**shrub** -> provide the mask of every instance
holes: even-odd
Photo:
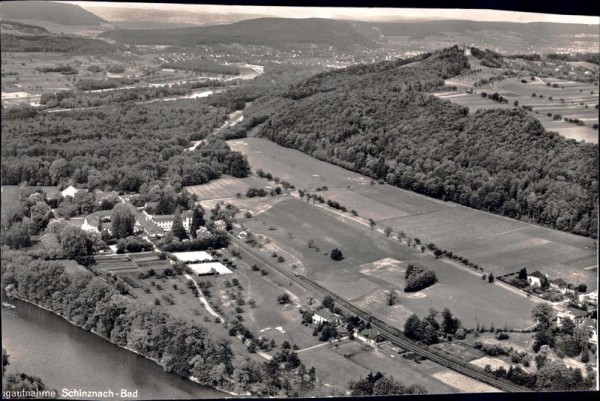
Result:
[[[342,251],[336,248],[334,248],[330,253],[330,255],[331,259],[335,261],[339,261],[343,259],[344,257]]]
[[[495,337],[499,340],[506,340],[510,338],[510,337],[507,333],[501,332],[503,333],[500,333]]]

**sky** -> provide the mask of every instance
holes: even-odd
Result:
[[[238,13],[264,15],[293,18],[307,18],[311,17],[328,18],[341,17],[354,19],[384,17],[388,18],[393,17],[412,19],[459,19],[483,21],[534,22],[547,22],[593,24],[600,24],[600,17],[530,13],[507,11],[472,9],[432,9],[398,8],[342,8],[320,7],[274,7],[252,6],[231,6],[180,4],[105,2],[96,3],[84,1],[75,1],[70,3],[79,5],[91,12],[97,7],[126,8],[145,8],[186,11],[201,13]]]

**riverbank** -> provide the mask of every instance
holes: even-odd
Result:
[[[244,397],[250,394],[241,394],[225,389],[219,388],[201,383],[195,377],[185,377],[176,373],[168,373],[164,371],[164,366],[157,360],[144,355],[137,351],[131,348],[117,344],[105,338],[92,330],[88,331],[77,325],[61,314],[46,307],[26,299],[24,299],[15,294],[5,293],[7,299],[14,300],[20,302],[40,311],[49,312],[52,316],[56,316],[81,333],[92,333],[94,338],[100,340],[108,346],[116,346],[115,348],[126,351],[127,353],[141,357],[145,360],[151,361],[154,366],[160,367],[162,372],[167,376],[163,378],[157,378],[156,373],[148,378],[144,377],[144,380],[151,382],[149,391],[156,392],[162,392],[156,396],[157,399],[180,398],[207,398],[204,393],[208,393],[208,398],[212,399],[234,397]],[[186,382],[191,383],[191,385],[177,386],[177,392],[183,394],[171,394],[170,388],[164,389],[164,386],[156,387],[155,382],[159,379],[168,384],[173,384],[174,380],[169,377],[174,376]],[[138,385],[139,380],[138,363],[134,367],[133,377],[135,385]],[[98,347],[88,348],[85,351],[93,353]],[[114,386],[109,377],[104,379],[108,380],[107,386]],[[35,363],[40,364],[44,359],[37,360],[38,355],[35,355],[36,359]],[[23,355],[24,353],[17,349],[15,355]],[[67,338],[70,344],[70,340],[73,335],[68,335]],[[3,344],[5,339],[4,334],[7,333],[3,329]],[[15,309],[6,309],[12,311],[8,313],[14,313]],[[79,344],[74,344],[78,349],[81,348]],[[131,358],[127,358],[130,363],[136,361],[131,361]],[[92,383],[97,387],[95,379]],[[43,334],[44,338],[48,334],[44,332]],[[9,349],[9,354],[14,350]],[[67,383],[61,383],[61,385],[67,385]],[[9,345],[12,341],[7,341]],[[54,387],[59,387],[54,383]],[[166,390],[166,394],[161,393]],[[17,311],[20,306],[17,305]],[[203,389],[199,386],[206,387]],[[86,375],[85,379],[89,378]],[[146,398],[141,396],[139,398]],[[3,315],[5,314],[3,309]]]

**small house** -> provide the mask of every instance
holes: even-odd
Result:
[[[536,271],[528,275],[527,280],[529,284],[529,285],[534,286],[541,287],[542,283],[542,282],[545,278],[547,281],[547,276],[540,272],[540,271]]]
[[[62,197],[74,197],[76,193],[80,192],[79,191],[78,189],[73,186],[69,186],[62,191],[61,192]]]
[[[587,315],[587,312],[576,308],[569,307],[564,311],[559,311],[557,314],[557,327],[561,327],[563,322],[566,317],[570,318],[574,323],[577,326],[581,325]]]
[[[378,333],[372,329],[365,329],[363,330],[355,333],[355,337],[359,340],[367,343],[371,345],[373,345],[377,342]]]
[[[589,293],[579,295],[579,301],[582,302],[586,301],[587,302],[592,304],[597,305],[597,290],[595,290]]]
[[[332,313],[327,309],[323,309],[316,311],[313,316],[313,323],[320,324],[325,322],[332,323],[337,323],[338,320],[336,315]]]

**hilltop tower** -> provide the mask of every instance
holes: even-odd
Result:
[[[463,42],[463,52],[465,56],[470,56],[471,54],[471,48],[466,46]]]

